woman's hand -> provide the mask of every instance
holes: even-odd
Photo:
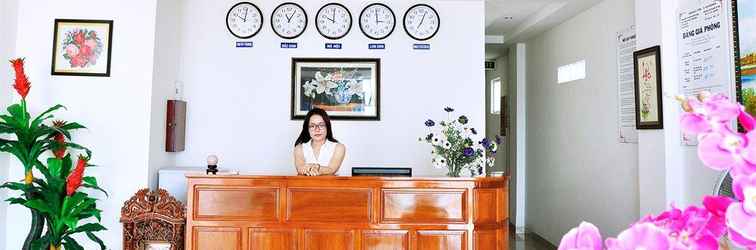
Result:
[[[320,175],[320,165],[316,164],[307,164],[305,167],[305,175],[310,176],[316,176]]]

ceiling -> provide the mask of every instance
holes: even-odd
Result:
[[[569,19],[600,2],[602,0],[485,0],[485,27],[486,35],[491,37],[498,42],[491,42],[486,44],[486,57],[489,59],[497,57],[509,45],[518,42],[524,41],[533,36],[541,33]]]

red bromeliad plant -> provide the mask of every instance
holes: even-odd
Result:
[[[19,204],[28,207],[32,214],[31,228],[22,249],[60,249],[61,245],[70,250],[83,249],[71,236],[78,233],[84,233],[104,249],[104,243],[93,233],[106,229],[99,223],[101,210],[96,208],[96,199],[83,192],[78,191],[79,187],[91,188],[105,192],[98,185],[95,177],[84,177],[84,171],[91,154],[89,150],[70,141],[71,131],[84,128],[81,124],[73,122],[54,121],[50,127],[44,123],[53,118],[52,113],[65,107],[57,104],[34,118],[27,111],[26,97],[30,91],[31,85],[24,71],[24,59],[16,59],[11,61],[16,76],[13,87],[21,97],[21,104],[13,104],[7,108],[8,114],[0,114],[0,151],[13,154],[24,167],[24,180],[17,182],[6,182],[0,187],[22,192],[20,196],[7,199],[10,204]],[[75,169],[70,154],[66,153],[68,149],[84,151],[86,156],[79,156]],[[43,163],[39,157],[48,152],[54,155]],[[81,224],[78,222],[96,217],[98,223]],[[43,175],[41,179],[34,176],[35,170]]]

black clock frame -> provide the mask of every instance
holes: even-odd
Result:
[[[305,9],[300,5],[296,3],[292,2],[286,2],[279,5],[275,8],[271,14],[271,20],[270,18],[271,27],[275,34],[284,39],[295,39],[302,35],[307,29],[308,24],[309,22],[307,13]],[[277,32],[274,26],[273,20],[273,16],[279,8],[288,4],[292,4],[300,8],[304,15],[305,19],[305,26],[303,30],[299,33],[294,36],[290,37],[287,37]]]
[[[349,34],[354,23],[353,20],[352,15],[348,8],[342,4],[334,2],[332,2],[324,5],[320,8],[316,14],[315,19],[315,24],[314,24],[320,35],[328,39],[335,40],[337,40],[342,38]],[[346,10],[349,16],[350,22],[350,24],[347,30],[344,34],[344,35],[337,37],[330,37],[325,35],[320,29],[317,23],[319,15],[324,8],[331,5],[336,5],[341,7]]]
[[[424,41],[428,40],[432,38],[437,34],[440,29],[441,25],[441,18],[437,11],[431,6],[427,4],[416,4],[407,9],[403,17],[402,22],[404,29],[408,36],[409,36],[415,40],[420,41]],[[407,14],[413,9],[420,6],[424,6],[429,8],[436,14],[438,21],[438,26],[437,28],[432,35],[426,38],[422,39],[418,38],[414,36],[409,32],[407,28],[406,23]]]
[[[263,26],[264,26],[264,16],[262,12],[258,6],[250,2],[239,2],[234,5],[228,10],[225,21],[228,31],[234,36],[241,39],[248,39],[253,37],[261,31]],[[238,35],[231,30],[228,21],[228,17],[229,17],[232,10],[236,7],[243,4],[248,4],[252,6],[257,10],[260,15],[261,23],[260,22],[260,27],[254,33],[249,36],[243,37]]]
[[[372,3],[363,8],[363,9],[358,17],[358,24],[363,34],[367,37],[374,40],[382,40],[390,36],[393,32],[396,26],[396,18],[395,14],[391,8],[385,4],[381,3]],[[368,8],[369,8],[376,5],[382,6],[388,9],[391,13],[393,20],[394,20],[393,25],[389,33],[382,37],[373,37],[369,35],[365,31],[362,26],[362,16]]]

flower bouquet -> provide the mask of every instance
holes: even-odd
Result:
[[[72,131],[85,127],[75,122],[53,121],[50,125],[44,124],[52,118],[54,112],[65,107],[58,105],[54,106],[33,118],[27,111],[26,97],[31,86],[24,72],[24,59],[11,60],[16,75],[14,87],[21,98],[20,104],[13,104],[7,108],[8,114],[0,114],[0,151],[14,154],[24,167],[25,178],[21,181],[3,183],[0,187],[20,192],[18,196],[6,199],[11,204],[18,204],[27,207],[32,214],[30,231],[23,245],[23,249],[42,249],[59,250],[62,246],[69,250],[84,249],[73,237],[78,234],[83,234],[100,245],[101,249],[106,249],[103,241],[93,233],[106,230],[99,222],[101,212],[96,205],[96,199],[79,190],[80,187],[98,190],[106,194],[98,185],[94,177],[84,175],[85,168],[90,166],[88,162],[92,153],[84,147],[70,141]],[[85,153],[77,157],[75,166],[71,153],[75,150]],[[47,152],[52,156],[43,161],[38,158]],[[34,173],[42,174],[39,179]],[[94,217],[98,222],[91,222]]]
[[[639,249],[729,249],[728,238],[734,245],[752,250],[756,248],[756,129],[756,121],[741,105],[729,101],[726,96],[703,93],[695,97],[677,97],[684,111],[681,117],[681,128],[686,133],[699,135],[698,155],[703,164],[718,171],[728,171],[733,180],[733,191],[735,199],[719,196],[708,196],[704,198],[703,206],[693,206],[683,209],[673,207],[657,216],[648,216],[635,223],[628,229],[622,232],[615,238],[609,238],[604,242],[606,249],[612,250]],[[600,232],[594,225],[584,222],[563,236],[559,249],[584,249],[599,250],[603,248]],[[747,133],[738,132],[732,125],[734,120],[738,121]]]
[[[325,75],[321,71],[315,72],[315,78],[303,84],[303,93],[305,97],[310,98],[313,104],[320,106],[325,105],[344,105],[350,103],[361,103],[365,99],[362,81],[362,75],[357,70],[345,72],[340,70],[330,73],[326,72]]]
[[[432,131],[436,124],[431,118],[425,122],[425,126],[432,130],[423,138],[419,138],[419,141],[424,141],[432,145],[432,163],[434,168],[448,168],[447,176],[454,177],[459,177],[464,169],[468,170],[471,176],[479,175],[483,174],[484,167],[490,167],[494,166],[496,149],[501,142],[501,138],[497,135],[494,141],[484,138],[476,143],[473,138],[478,134],[476,130],[467,125],[469,121],[467,117],[463,115],[455,119],[451,119],[451,113],[455,110],[446,106],[445,110],[449,116],[448,120],[439,122],[438,131]]]

